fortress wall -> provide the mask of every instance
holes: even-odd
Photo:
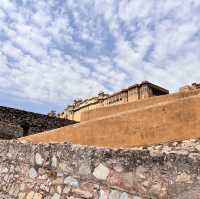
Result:
[[[31,141],[35,143],[61,142],[71,142],[75,144],[92,145],[114,147],[131,147],[141,145],[156,144],[176,140],[181,140],[191,138],[200,138],[200,95],[196,96],[188,97],[154,105],[143,109],[134,110],[86,122],[46,132],[22,138],[20,139]]]
[[[76,122],[70,120],[60,119],[41,114],[19,110],[11,108],[3,107],[0,106],[0,138],[3,139],[13,138],[20,137],[22,136],[23,132],[22,124],[25,122],[30,126],[28,134],[32,134],[44,131],[53,129],[65,126],[70,124],[74,124]]]
[[[144,108],[144,107],[167,101],[169,101],[179,99],[190,96],[196,95],[200,93],[200,88],[199,90],[195,90],[187,92],[180,92],[168,95],[164,95],[148,98],[132,102],[122,104],[118,105],[114,105],[105,107],[98,108],[94,110],[92,110],[86,111],[81,113],[81,122],[91,120],[98,118],[115,114],[122,112],[128,111],[134,109]]]
[[[0,120],[0,139],[12,139],[14,137],[18,137],[22,136],[23,129],[19,126],[21,125],[17,126],[19,125],[10,124],[6,122],[1,122]]]
[[[1,159],[0,164],[0,198],[17,199],[118,199],[196,199],[200,197],[200,175],[199,171],[200,159],[200,140],[187,140],[189,141],[177,142],[164,145],[157,145],[144,148],[124,149],[118,149],[100,148],[66,144],[45,144],[35,145],[27,142],[9,141],[0,141],[0,155]]]

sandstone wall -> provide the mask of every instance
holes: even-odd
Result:
[[[47,132],[26,137],[24,139],[36,143],[63,142],[65,141],[77,144],[92,145],[114,147],[129,147],[141,145],[164,143],[170,141],[187,139],[192,138],[200,138],[200,95],[188,97],[171,101],[160,103],[153,106],[149,106],[143,109],[133,110],[118,114],[93,120],[70,126],[61,128]]]
[[[116,114],[119,113],[127,111],[132,110],[143,108],[148,106],[155,105],[158,103],[160,103],[168,101],[180,99],[191,96],[197,95],[200,93],[200,89],[198,90],[189,91],[185,92],[181,92],[168,95],[164,95],[148,98],[132,102],[122,104],[98,108],[94,110],[85,111],[81,113],[81,122],[91,120],[98,118]]]
[[[21,137],[23,133],[23,130],[22,125],[25,121],[30,126],[29,130],[29,134],[33,134],[37,132],[41,132],[65,126],[70,124],[74,124],[75,122],[73,121],[62,119],[55,118],[40,114],[24,111],[11,108],[3,107],[0,106],[0,138],[3,139],[7,139],[15,137]]]
[[[200,175],[199,171],[200,159],[200,140],[187,140],[189,141],[176,142],[166,145],[157,145],[143,148],[125,149],[119,149],[99,148],[75,145],[67,144],[55,144],[35,145],[26,142],[8,141],[0,141],[0,198],[17,199],[113,199],[200,199]]]

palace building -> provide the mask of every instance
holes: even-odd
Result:
[[[99,93],[98,96],[83,100],[82,99],[76,100],[74,100],[74,103],[66,108],[65,108],[64,112],[59,114],[58,117],[77,121],[81,121],[81,114],[82,112],[91,110],[103,107],[131,102],[151,97],[156,96],[169,94],[168,90],[157,85],[151,83],[147,81],[143,81],[143,82],[139,84],[135,84],[127,88],[113,94],[112,95],[106,94],[103,92]]]

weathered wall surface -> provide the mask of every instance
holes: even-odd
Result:
[[[102,118],[66,127],[61,128],[47,132],[26,137],[23,139],[37,143],[60,142],[69,142],[77,144],[104,146],[113,147],[131,147],[141,145],[156,144],[170,141],[187,139],[200,137],[200,95],[194,96],[176,100],[158,104],[134,111],[130,111],[112,116]]]
[[[19,126],[21,125],[17,125],[5,122],[0,121],[0,139],[11,139],[15,137],[18,137],[22,136],[23,129]]]
[[[91,120],[98,118],[112,115],[127,111],[132,110],[138,109],[164,102],[168,101],[181,99],[187,97],[197,95],[200,93],[200,88],[199,90],[195,90],[186,92],[180,92],[168,95],[166,95],[158,96],[140,100],[138,101],[132,102],[116,105],[98,108],[94,110],[85,111],[81,113],[81,122]]]
[[[74,124],[74,121],[49,117],[46,115],[39,114],[20,110],[15,109],[11,108],[3,107],[0,106],[0,138],[3,139],[7,139],[15,137],[21,137],[23,133],[23,129],[22,126],[25,121],[30,127],[29,130],[28,134],[33,134],[37,132],[41,132],[69,125],[70,124]]]
[[[166,145],[159,145],[143,148],[137,148],[124,150],[120,149],[99,148],[75,145],[67,144],[56,144],[34,145],[30,143],[22,143],[15,141],[0,141],[0,179],[0,198],[33,199],[128,199],[200,199],[200,172],[199,168],[200,162],[200,140],[187,140],[189,141],[176,142]]]

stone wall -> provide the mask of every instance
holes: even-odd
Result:
[[[28,142],[8,141],[0,141],[0,198],[37,199],[132,199],[200,199],[200,140],[195,140],[188,140],[180,142],[175,142],[168,144],[128,149],[120,149],[98,148],[85,146],[66,144],[54,144],[34,145]]]
[[[29,127],[28,134],[33,134],[37,132],[42,132],[46,130],[49,130],[69,125],[76,123],[73,121],[56,118],[45,115],[29,112],[15,109],[11,108],[3,107],[0,106],[0,139],[9,139],[15,137],[21,137],[24,131],[22,127],[23,127],[24,123],[28,124]]]
[[[163,143],[176,140],[181,140],[195,138],[200,138],[200,94],[195,96],[185,97],[183,98],[160,103],[140,109],[132,110],[110,116],[84,122],[76,125],[64,127],[47,132],[29,136],[22,138],[35,143],[63,142],[67,141],[75,144],[92,145],[108,147],[114,147],[118,148],[123,147],[129,147]]]

